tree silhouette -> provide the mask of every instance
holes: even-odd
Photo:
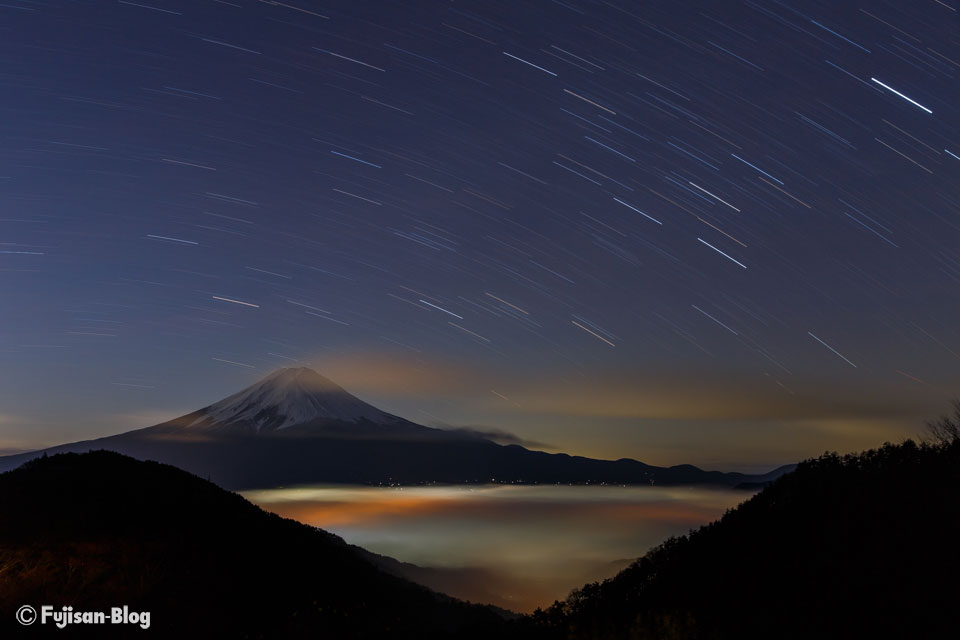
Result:
[[[935,442],[942,444],[949,444],[960,441],[960,398],[953,400],[954,413],[953,416],[943,415],[938,419],[934,421],[928,421],[926,424],[928,431],[933,438]]]

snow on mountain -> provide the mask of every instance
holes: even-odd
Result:
[[[199,411],[190,427],[222,427],[237,423],[253,427],[254,432],[274,431],[317,420],[328,420],[342,422],[356,422],[367,421],[378,424],[390,424],[405,423],[403,419],[380,410],[352,395],[333,382],[307,367],[280,369],[247,388]]]

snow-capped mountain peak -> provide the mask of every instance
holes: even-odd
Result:
[[[326,420],[342,422],[356,422],[367,421],[379,424],[392,424],[404,421],[396,416],[384,412],[352,395],[333,382],[308,368],[297,367],[280,369],[247,388],[199,411],[199,416],[191,426],[220,428],[232,425],[252,427],[255,432],[274,431],[317,420]]]

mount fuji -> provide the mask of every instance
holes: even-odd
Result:
[[[198,421],[203,424],[221,425],[228,428],[234,428],[239,425],[249,425],[256,433],[281,430],[288,427],[320,420],[329,420],[347,422],[371,422],[377,424],[399,424],[407,421],[382,411],[358,399],[328,379],[307,368],[289,368],[276,371],[258,383],[201,410],[202,416]]]
[[[765,483],[790,469],[784,466],[761,476],[703,470],[691,465],[656,467],[632,459],[604,460],[535,451],[514,444],[501,445],[473,432],[429,428],[383,411],[363,401],[309,368],[284,368],[239,392],[208,406],[161,424],[99,439],[66,444],[39,451],[0,457],[0,472],[14,468],[26,461],[47,454],[107,449],[145,460],[155,460],[177,466],[233,490],[313,483],[471,483],[494,482],[543,483],[690,484],[735,485]]]
[[[197,411],[142,431],[158,434],[162,433],[199,434],[234,436],[276,435],[282,432],[304,435],[336,432],[342,435],[367,436],[373,433],[388,435],[435,432],[441,431],[427,428],[381,410],[363,401],[309,368],[298,367],[279,369],[265,378],[235,394]]]

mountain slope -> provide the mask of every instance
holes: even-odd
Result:
[[[170,466],[138,461],[108,451],[68,454],[38,459],[0,476],[0,577],[0,630],[22,632],[11,615],[21,604],[71,606],[78,610],[95,610],[124,605],[151,612],[150,634],[156,637],[343,638],[478,638],[505,633],[504,621],[489,608],[467,605],[378,570],[357,550],[333,535],[262,511],[239,496]],[[118,637],[124,630],[104,627],[76,627],[71,630],[95,637]],[[38,624],[30,632],[44,631]]]
[[[324,422],[365,423],[402,426],[410,423],[360,400],[331,381],[308,368],[282,368],[253,385],[191,415],[197,417],[191,422],[178,418],[178,424],[192,430],[210,429],[225,430],[237,433],[278,431],[295,425]]]
[[[471,432],[442,430],[423,426],[374,408],[308,368],[281,369],[256,384],[207,407],[159,425],[99,439],[62,445],[45,450],[49,454],[107,449],[140,459],[159,460],[208,478],[226,488],[239,489],[310,483],[450,483],[509,482],[657,484],[715,484],[729,486],[766,481],[786,470],[780,469],[762,476],[705,471],[691,465],[660,468],[629,459],[610,461],[528,450],[517,445],[500,445]],[[12,469],[44,452],[33,452],[0,458],[0,471]]]
[[[540,636],[568,640],[647,638],[675,639],[776,638],[914,638],[955,637],[960,625],[957,578],[960,573],[960,507],[960,442],[934,446],[907,442],[855,455],[829,454],[804,463],[714,523],[684,536],[666,541],[612,579],[575,590],[569,599],[535,615]]]

